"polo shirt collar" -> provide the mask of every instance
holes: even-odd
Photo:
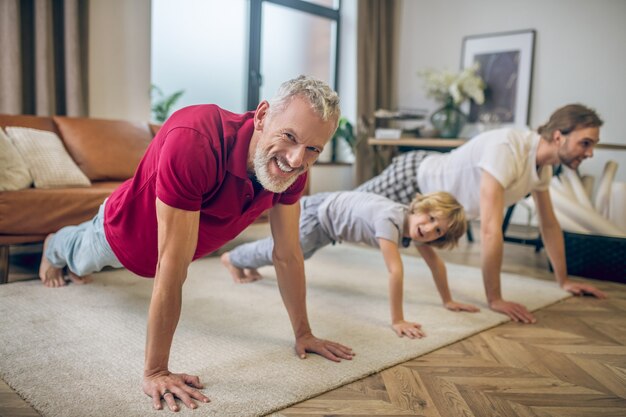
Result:
[[[254,131],[254,121],[253,117],[251,117],[244,121],[237,133],[232,149],[229,153],[227,164],[227,170],[237,177],[245,179],[249,179],[247,169],[247,162],[250,142]],[[244,116],[253,116],[253,112],[249,112]]]

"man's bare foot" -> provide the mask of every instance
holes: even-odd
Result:
[[[40,262],[39,276],[43,283],[47,287],[60,287],[65,285],[65,282],[62,269],[52,266],[45,256],[46,249],[50,240],[54,234],[49,234],[46,238],[44,242],[41,263]]]
[[[67,274],[68,278],[72,281],[72,283],[80,285],[85,284],[92,283],[93,279],[91,275],[81,276],[78,275],[69,270],[69,268],[68,267]]]
[[[230,272],[234,282],[237,283],[248,283],[253,282],[262,278],[256,269],[248,269],[247,272],[243,269],[235,266],[230,262],[229,256],[229,252],[225,252],[220,258],[222,263],[228,270]]]

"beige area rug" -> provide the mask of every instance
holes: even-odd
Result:
[[[427,268],[421,259],[405,256],[405,318],[422,323],[429,336],[420,340],[397,338],[390,328],[386,271],[382,257],[377,250],[346,245],[326,247],[307,262],[309,316],[315,335],[350,345],[358,353],[354,360],[337,364],[313,355],[302,361],[295,356],[292,330],[278,291],[273,268],[261,269],[267,279],[252,284],[236,286],[215,256],[192,263],[184,290],[184,308],[172,349],[171,366],[172,371],[199,374],[212,401],[193,412],[184,408],[178,415],[209,416],[257,416],[275,411],[456,341],[505,321],[506,317],[486,310],[480,270],[473,268],[448,264],[451,288],[456,300],[477,304],[482,308],[481,313],[453,313],[443,308]],[[95,283],[85,286],[70,285],[61,289],[46,289],[36,281],[13,283],[0,286],[0,376],[44,416],[106,417],[166,415],[170,412],[154,412],[148,399],[141,390],[146,321],[152,281],[135,276],[124,270],[97,273]],[[523,303],[533,310],[569,296],[552,282],[505,274],[502,279],[505,298]]]

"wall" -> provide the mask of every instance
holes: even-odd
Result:
[[[89,5],[89,70],[89,115],[92,117],[146,121],[150,118],[150,0],[90,0]]]
[[[596,109],[605,122],[601,132],[601,142],[626,145],[626,137],[623,133],[626,113],[626,49],[624,45],[626,34],[626,1],[620,0],[531,0],[523,1],[501,0],[423,0],[418,1],[404,0],[402,7],[399,77],[399,106],[435,109],[437,104],[424,96],[422,80],[417,76],[417,71],[428,68],[457,70],[460,66],[462,41],[464,36],[527,29],[536,29],[534,66],[530,108],[530,126],[534,128],[543,123],[555,109],[566,103],[580,102]],[[612,159],[621,164],[616,176],[619,181],[626,181],[626,151],[596,150],[594,158],[583,163],[580,168],[580,173],[595,175],[597,184],[606,160]]]
[[[354,172],[353,165],[335,164],[323,164],[317,163],[310,168],[310,194],[314,194],[322,192],[332,192],[337,191],[350,190],[354,188]]]

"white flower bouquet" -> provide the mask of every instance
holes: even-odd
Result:
[[[477,73],[479,68],[477,62],[475,64],[459,72],[454,72],[446,70],[442,71],[437,71],[431,69],[419,72],[419,75],[424,78],[427,95],[436,100],[445,103],[450,96],[455,105],[459,105],[469,98],[480,105],[484,103],[484,94],[485,84],[483,80]]]

